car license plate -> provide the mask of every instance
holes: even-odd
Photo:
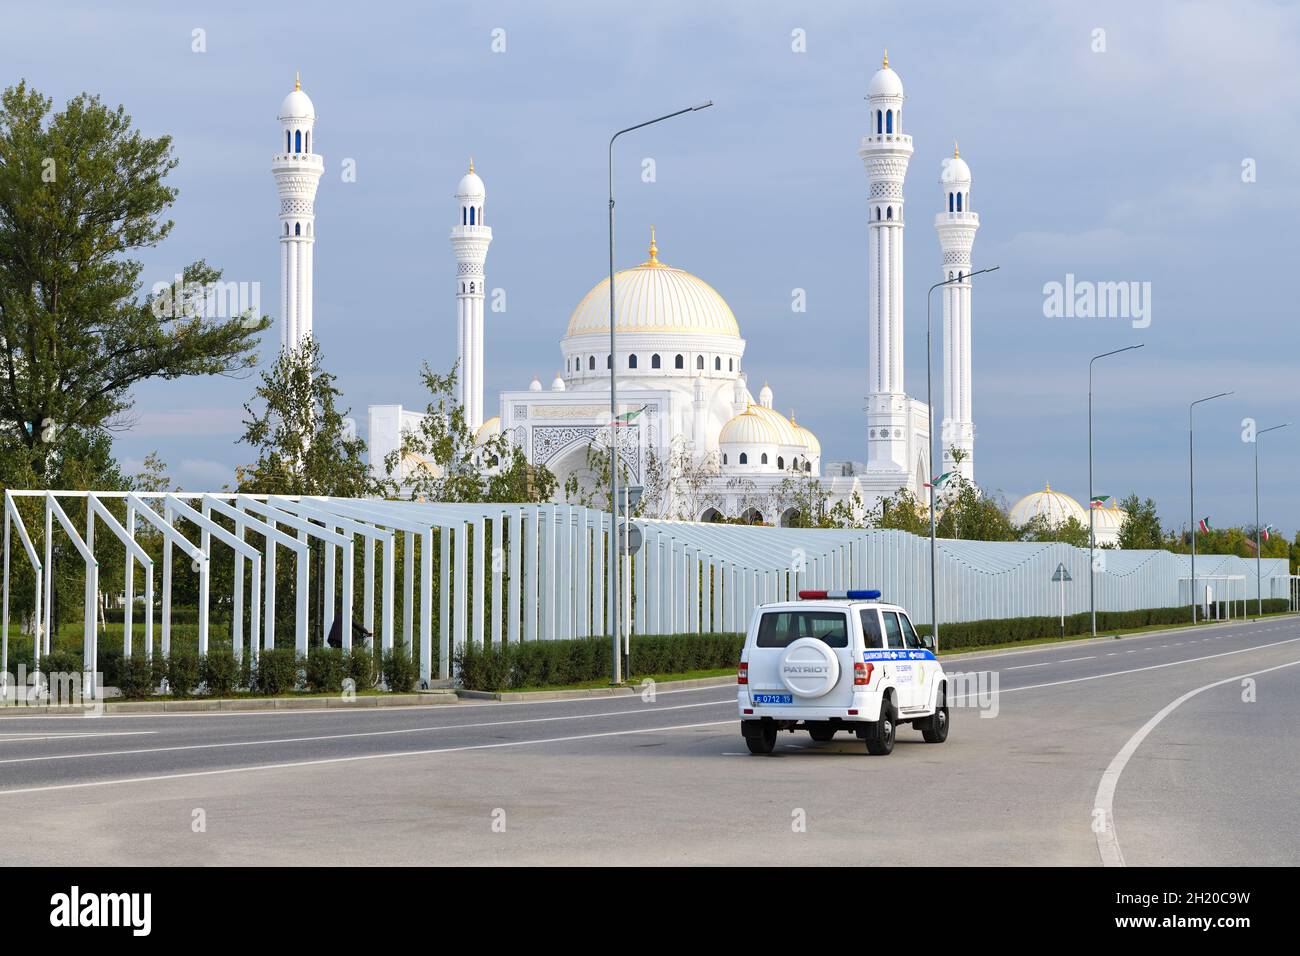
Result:
[[[757,692],[751,694],[751,699],[754,704],[759,705],[788,705],[793,703],[793,695],[790,693],[768,692]]]

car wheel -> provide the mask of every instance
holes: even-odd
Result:
[[[887,699],[882,705],[881,715],[874,728],[875,733],[866,738],[866,747],[870,755],[889,755],[894,748],[897,722],[897,714],[892,699]]]
[[[950,723],[949,709],[946,703],[946,691],[941,689],[939,701],[935,713],[922,724],[921,728],[925,742],[930,743],[941,743],[947,740]]]
[[[777,737],[777,729],[775,723],[771,721],[762,721],[757,734],[746,734],[744,739],[751,754],[766,755],[770,754],[774,751]]]
[[[813,740],[819,742],[829,742],[834,738],[836,731],[832,725],[828,724],[812,724],[808,726],[808,731]]]

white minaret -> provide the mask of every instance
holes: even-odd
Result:
[[[460,223],[452,227],[450,237],[457,262],[458,374],[462,405],[467,425],[473,431],[484,421],[483,396],[483,344],[484,324],[485,262],[493,231],[484,224],[485,191],[483,181],[475,172],[472,157],[468,171],[459,184],[456,195]]]
[[[913,149],[910,136],[904,135],[901,119],[904,93],[900,77],[888,66],[887,50],[881,68],[872,78],[868,87],[869,131],[862,139],[859,152],[869,177],[869,252],[868,275],[869,308],[867,417],[868,421],[868,470],[908,473],[909,400],[904,391],[903,312],[903,184]]]
[[[974,426],[972,418],[971,345],[971,282],[968,278],[938,290],[943,297],[944,414],[941,435],[944,472],[956,470],[969,481],[973,481]],[[944,211],[936,215],[935,224],[943,253],[941,278],[945,281],[969,275],[971,271],[971,252],[980,217],[970,209],[971,172],[955,145],[953,156],[944,160],[940,182],[943,189]],[[953,461],[952,451],[956,447],[963,455],[959,466]]]
[[[295,348],[312,335],[312,297],[314,226],[314,201],[319,180],[323,172],[323,157],[313,151],[314,106],[296,78],[294,88],[283,101],[279,111],[282,133],[280,144],[284,151],[274,154],[272,167],[280,200],[279,231],[281,255],[281,349]]]

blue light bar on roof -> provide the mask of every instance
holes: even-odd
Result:
[[[856,600],[875,601],[881,597],[881,591],[874,589],[858,589],[843,591],[803,590],[798,592],[799,599],[806,600],[828,599],[833,600]]]

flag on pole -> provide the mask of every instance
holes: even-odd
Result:
[[[648,405],[642,405],[641,407],[632,411],[625,412],[615,417],[614,423],[615,427],[628,425],[642,413],[647,409]]]
[[[1090,508],[1100,508],[1105,507],[1105,503],[1110,500],[1111,496],[1109,495],[1099,495],[1091,497],[1090,501]]]
[[[1201,519],[1198,524],[1198,528],[1201,533],[1207,533],[1213,530],[1210,519],[1208,516]]]
[[[930,482],[925,483],[923,487],[935,487],[936,489],[942,487],[944,483],[958,473],[950,471],[932,478]]]
[[[1261,530],[1261,536],[1263,541],[1269,540],[1270,534],[1273,529],[1271,525],[1265,525]]]

